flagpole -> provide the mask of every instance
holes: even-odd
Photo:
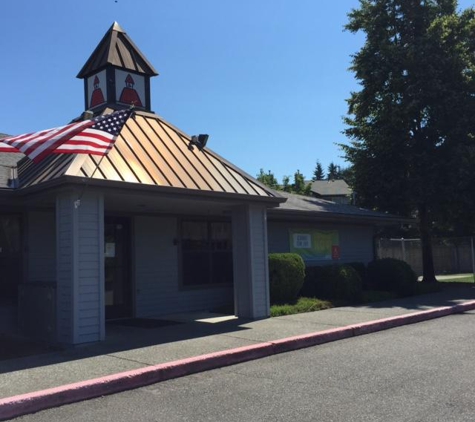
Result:
[[[88,186],[88,184],[89,180],[93,178],[100,165],[102,161],[105,157],[107,155],[102,155],[98,162],[97,163],[95,168],[93,172],[90,177],[87,178],[82,190],[77,200],[74,201],[74,205],[76,209],[80,207],[82,197],[83,197]]]

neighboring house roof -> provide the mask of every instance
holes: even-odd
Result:
[[[345,181],[341,179],[337,180],[319,180],[312,182],[311,187],[311,191],[316,194],[320,196],[334,196],[345,195],[343,196],[351,195],[352,191],[351,189]]]
[[[353,221],[357,220],[375,223],[380,222],[385,224],[392,223],[409,222],[414,220],[390,214],[383,213],[361,208],[351,205],[334,203],[320,198],[298,195],[285,192],[280,192],[283,197],[288,200],[280,204],[278,208],[268,210],[270,216],[285,218],[291,215],[294,217],[300,216],[302,218],[316,218],[338,220],[342,221],[349,220]]]
[[[151,76],[159,75],[152,65],[127,35],[125,31],[121,28],[117,22],[114,23],[105,35],[83,67],[77,75],[78,78],[86,78],[91,74],[103,68],[109,64],[135,72],[145,74]]]
[[[25,156],[21,153],[0,153],[0,189],[10,188],[9,181],[12,177],[12,168],[16,167],[19,160]],[[0,133],[0,139],[9,136],[6,134]]]
[[[141,111],[137,111],[134,118],[129,118],[110,152],[104,157],[85,155],[74,155],[60,154],[51,156],[36,164],[26,158],[20,161],[18,168],[19,185],[20,189],[34,186],[66,176],[121,182],[126,182],[131,184],[231,194],[242,194],[256,197],[282,199],[280,195],[207,148],[201,151],[196,147],[192,150],[188,149],[191,138],[155,114]],[[105,109],[104,114],[110,113],[113,109]]]

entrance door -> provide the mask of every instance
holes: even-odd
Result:
[[[132,316],[132,293],[130,271],[130,220],[125,217],[105,217],[105,234],[104,238],[105,244],[105,313],[106,319],[124,318]]]

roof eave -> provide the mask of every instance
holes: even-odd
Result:
[[[117,181],[113,181],[98,179],[88,179],[78,176],[61,176],[56,179],[49,180],[40,184],[22,188],[17,191],[20,195],[26,195],[69,185],[77,185],[108,189],[117,189],[141,192],[151,192],[162,195],[177,196],[185,196],[191,199],[196,199],[200,198],[204,199],[221,200],[225,201],[234,200],[250,203],[258,203],[265,204],[268,208],[277,207],[287,199],[281,197],[267,197],[255,195],[222,192],[218,192],[162,186],[150,185]]]
[[[403,224],[413,224],[417,222],[417,220],[405,217],[389,216],[373,216],[338,213],[300,210],[291,210],[279,208],[274,208],[267,213],[270,220],[285,220],[289,217],[295,217],[301,220],[305,220],[316,219],[331,222],[344,222],[349,223],[356,222],[374,225],[389,225],[405,223]]]

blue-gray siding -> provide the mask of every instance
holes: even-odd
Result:
[[[232,286],[197,289],[192,289],[180,287],[180,282],[178,248],[176,244],[178,223],[176,218],[172,217],[144,216],[136,216],[134,220],[134,255],[136,302],[136,316],[141,317],[159,316],[166,314],[211,309],[232,302]]]
[[[104,338],[104,302],[103,295],[104,287],[103,242],[104,231],[103,222],[103,201],[101,196],[85,195],[81,200],[81,204],[77,209],[74,205],[76,194],[67,194],[58,195],[56,208],[57,220],[57,319],[58,341],[64,343],[84,343],[98,341]]]

